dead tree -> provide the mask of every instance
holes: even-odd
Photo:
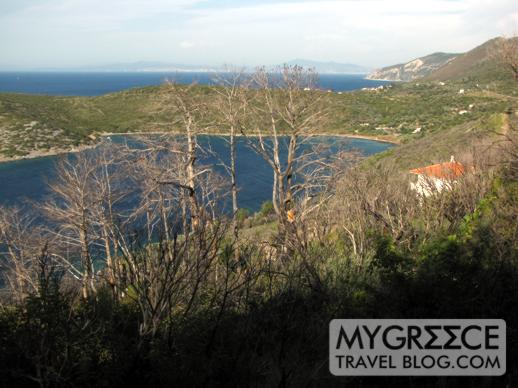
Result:
[[[171,232],[173,225],[178,220],[171,220],[171,214],[177,209],[181,209],[181,224],[185,232],[185,238],[189,238],[190,225],[188,212],[186,208],[186,198],[185,191],[189,191],[190,187],[186,185],[187,177],[185,167],[188,163],[188,157],[182,142],[170,136],[162,136],[158,139],[140,139],[147,147],[143,150],[135,150],[136,155],[133,169],[130,173],[134,178],[135,183],[139,188],[139,202],[134,216],[143,218],[146,230],[146,240],[151,242],[159,229],[163,234],[162,239],[167,246],[171,246],[172,242]]]
[[[197,139],[198,134],[203,131],[200,127],[202,120],[202,106],[198,99],[197,95],[193,89],[196,85],[182,86],[169,82],[166,86],[168,101],[174,107],[175,121],[171,124],[175,128],[179,128],[180,134],[184,137],[186,146],[184,151],[186,160],[183,169],[185,172],[185,180],[182,184],[188,200],[190,219],[190,227],[194,232],[202,221],[200,211],[197,195],[197,176],[196,165],[198,157],[199,147]],[[189,234],[189,231],[184,232]]]
[[[255,101],[251,105],[255,116],[242,132],[247,138],[250,145],[270,166],[273,172],[272,203],[281,228],[285,231],[296,219],[295,196],[297,192],[302,192],[310,188],[309,182],[295,181],[296,174],[301,175],[303,171],[308,171],[317,166],[320,160],[317,154],[312,152],[310,147],[303,148],[315,134],[325,123],[326,110],[323,101],[324,93],[316,89],[317,74],[312,70],[305,70],[298,66],[285,66],[278,71],[269,73],[265,68],[260,69],[254,74],[253,79],[256,89]]]
[[[120,297],[119,279],[121,268],[117,260],[119,245],[116,229],[126,222],[131,222],[131,209],[121,209],[121,202],[131,195],[135,195],[135,189],[130,188],[131,178],[129,174],[128,163],[131,163],[131,150],[108,141],[101,144],[89,155],[95,167],[92,174],[92,182],[95,199],[95,205],[92,210],[92,224],[96,228],[104,253],[106,267],[103,271],[106,275],[106,280],[112,291],[114,297]]]
[[[139,185],[140,189],[138,206],[134,213],[136,218],[143,219],[145,237],[141,235],[134,236],[121,230],[119,236],[121,256],[126,271],[125,288],[128,296],[136,301],[142,315],[140,333],[143,339],[154,337],[164,322],[175,311],[187,314],[198,305],[198,295],[207,285],[228,229],[225,222],[200,222],[195,229],[195,233],[188,233],[190,226],[183,225],[189,217],[185,214],[182,204],[185,198],[184,192],[191,189],[186,184],[186,158],[185,145],[182,141],[171,136],[163,136],[157,139],[147,139],[144,149],[135,150],[134,169],[130,173]],[[200,220],[205,221],[211,218],[211,214],[217,215],[217,207],[221,200],[220,195],[223,191],[211,169],[196,165],[202,169],[196,171],[197,199]]]
[[[2,277],[5,281],[12,299],[19,303],[29,295],[38,293],[38,264],[36,259],[45,244],[41,237],[32,217],[25,215],[23,211],[18,208],[12,208],[0,207],[0,269]]]
[[[245,75],[243,70],[227,69],[227,71],[216,78],[217,86],[213,88],[216,94],[214,101],[214,108],[219,117],[218,124],[228,135],[229,154],[230,160],[228,164],[222,163],[230,178],[231,184],[232,207],[233,217],[233,232],[235,241],[238,241],[239,233],[237,214],[239,209],[238,202],[238,188],[236,176],[236,135],[240,133],[240,126],[246,113],[248,94],[249,79]]]
[[[64,251],[59,257],[69,268],[76,277],[80,278],[82,285],[82,294],[85,299],[96,293],[94,266],[91,253],[92,246],[95,239],[93,210],[97,204],[97,196],[94,189],[93,178],[98,165],[84,153],[78,153],[71,158],[65,157],[61,158],[56,167],[57,178],[48,184],[53,195],[53,199],[43,204],[42,209],[50,221],[55,225],[56,229],[53,233],[56,241],[60,242]],[[80,266],[75,265],[75,247],[79,248]],[[68,253],[72,247],[72,256]]]

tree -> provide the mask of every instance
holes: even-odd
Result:
[[[273,172],[272,204],[279,221],[281,228],[286,229],[296,216],[295,201],[295,196],[300,193],[309,193],[310,189],[315,189],[309,182],[295,181],[295,177],[305,175],[321,163],[321,158],[308,146],[306,150],[302,148],[325,122],[326,112],[323,100],[324,93],[316,89],[317,74],[312,70],[306,70],[298,66],[284,66],[276,72],[269,72],[264,68],[258,69],[252,78],[256,88],[256,97],[251,106],[255,117],[252,121],[253,127],[242,128],[242,132],[247,138],[251,147],[269,164]]]
[[[134,150],[133,167],[128,173],[139,188],[138,203],[132,217],[136,220],[133,225],[137,231],[134,235],[121,231],[119,241],[122,262],[125,269],[125,276],[123,288],[128,290],[127,295],[137,303],[142,319],[139,331],[143,339],[153,338],[166,319],[175,311],[182,310],[186,315],[198,302],[198,295],[207,284],[228,229],[226,223],[217,221],[217,205],[221,203],[222,187],[217,176],[210,168],[196,165],[201,170],[195,169],[196,209],[200,221],[196,226],[191,226],[189,211],[182,204],[190,205],[184,192],[191,193],[186,167],[190,163],[186,145],[181,139],[166,135],[159,138],[142,139],[146,148]],[[139,224],[144,226],[144,234],[138,232]]]
[[[119,209],[121,203],[128,197],[135,193],[135,189],[130,189],[130,184],[128,163],[131,163],[131,151],[123,147],[108,141],[101,144],[88,155],[95,167],[92,174],[92,182],[95,198],[95,204],[92,210],[92,224],[96,229],[102,244],[106,265],[105,271],[107,283],[110,287],[115,298],[119,297],[121,292],[119,287],[121,272],[120,264],[117,260],[119,245],[117,230],[121,227],[121,223],[132,221],[131,209]]]
[[[41,252],[45,244],[34,221],[34,219],[26,215],[24,211],[18,208],[14,208],[0,207],[0,269],[2,277],[6,281],[6,285],[15,301],[20,302],[24,300],[28,295],[38,292],[38,267],[36,258]]]
[[[55,239],[61,246],[64,252],[58,256],[82,283],[82,295],[86,299],[96,293],[94,267],[91,252],[93,242],[95,238],[94,229],[94,211],[98,200],[93,180],[97,166],[93,159],[85,153],[79,153],[71,157],[62,157],[56,165],[57,178],[49,186],[54,198],[42,205],[42,209],[51,221],[55,223],[58,231],[54,232]],[[71,257],[70,248],[79,247],[80,266],[75,266],[75,256],[76,252],[73,248]]]
[[[194,232],[203,220],[200,219],[202,215],[200,211],[197,195],[198,190],[197,185],[197,179],[201,172],[196,170],[196,164],[198,157],[199,147],[197,139],[198,134],[203,131],[200,127],[201,121],[201,113],[202,105],[198,99],[197,93],[193,92],[194,84],[187,86],[181,86],[171,82],[167,82],[166,87],[168,98],[174,109],[175,119],[172,125],[180,128],[181,133],[185,136],[185,147],[183,151],[185,156],[185,164],[182,169],[185,171],[185,181],[180,184],[187,196],[189,205],[190,223],[189,227]],[[190,230],[185,230],[184,233],[188,234]]]
[[[216,78],[218,86],[213,88],[217,96],[214,100],[214,107],[220,118],[219,123],[225,130],[228,134],[228,139],[230,160],[229,164],[223,163],[224,167],[230,177],[231,185],[232,206],[233,218],[233,232],[235,241],[237,241],[239,236],[239,225],[237,217],[239,208],[238,203],[238,189],[236,175],[236,134],[240,132],[240,127],[246,112],[248,97],[248,88],[250,80],[245,75],[243,70],[227,69],[228,70]]]

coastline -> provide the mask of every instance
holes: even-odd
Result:
[[[376,81],[393,82],[406,82],[408,81],[398,80],[390,80],[386,79],[372,78],[364,78],[364,79],[372,81]]]
[[[0,163],[6,163],[24,160],[34,159],[66,154],[71,154],[81,152],[87,149],[95,148],[99,144],[86,144],[71,148],[59,148],[51,149],[46,151],[36,150],[32,151],[27,154],[22,156],[8,157],[0,155]]]
[[[86,144],[71,148],[56,148],[45,151],[37,150],[32,151],[27,154],[22,156],[8,157],[0,155],[0,163],[6,163],[24,160],[34,159],[66,154],[71,154],[81,152],[88,149],[94,148],[98,145],[99,141],[94,144]],[[400,143],[396,138],[389,136],[382,137],[373,135],[364,135],[340,133],[330,133],[327,132],[323,133],[313,134],[312,137],[337,137],[369,140],[399,145]],[[98,139],[111,136],[131,136],[154,135],[174,134],[177,135],[183,134],[180,132],[166,131],[148,131],[144,132],[120,132],[118,133],[104,132],[98,135]],[[223,136],[229,136],[229,133],[216,133],[202,132],[198,135]],[[245,135],[240,134],[236,134],[235,137],[242,137]],[[257,137],[257,134],[253,134],[249,137]]]

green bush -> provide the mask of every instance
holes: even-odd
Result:
[[[273,204],[271,201],[267,201],[262,204],[260,209],[259,214],[262,217],[267,217],[273,214],[274,212]]]

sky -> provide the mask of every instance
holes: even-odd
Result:
[[[280,64],[296,58],[357,64],[373,68],[404,62],[436,51],[464,52],[498,35],[514,35],[518,30],[518,2],[514,0],[359,0],[332,1],[298,0],[265,1],[208,0],[0,0],[0,70],[24,70],[44,68],[73,68],[145,61],[214,66],[225,64],[251,66]]]

